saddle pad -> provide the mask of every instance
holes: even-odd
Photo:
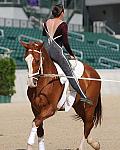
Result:
[[[83,74],[84,70],[84,66],[83,63],[77,60],[69,60],[70,63],[74,73],[77,79],[81,79],[80,78]],[[67,81],[67,77],[64,76],[66,76],[63,71],[58,64],[54,63],[56,67],[57,71],[59,75],[62,75],[62,77],[60,77],[61,84],[63,84]]]
[[[62,107],[64,107],[66,112],[68,112],[72,106],[75,100],[76,95],[76,91],[70,86],[69,87],[69,82],[67,78],[62,70],[59,65],[55,63],[56,69],[57,67],[58,74],[62,75],[65,77],[60,77],[60,80],[61,84],[65,84],[65,85],[62,96],[61,97],[60,101],[59,101],[57,106],[58,110]],[[70,63],[72,67],[74,73],[77,79],[79,79],[82,75],[84,71],[84,66],[80,61],[76,60],[70,60]],[[70,87],[70,91],[69,89]]]

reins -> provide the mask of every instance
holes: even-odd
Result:
[[[85,80],[90,80],[104,82],[115,82],[120,83],[120,80],[116,80],[104,79],[90,78],[81,77],[78,79]],[[71,78],[75,78],[71,76],[66,76],[62,74],[39,74],[40,77],[62,77]]]

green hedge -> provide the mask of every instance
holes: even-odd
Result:
[[[12,96],[15,92],[15,88],[14,90],[15,84],[15,72],[16,66],[14,60],[11,58],[0,58],[0,95],[8,96]]]

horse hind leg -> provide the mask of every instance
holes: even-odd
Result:
[[[88,144],[96,150],[100,150],[100,143],[92,138],[92,135],[91,137],[89,136],[88,135],[87,142]]]
[[[77,113],[78,119],[80,117],[83,121],[84,123],[85,119],[85,115],[84,106],[83,107],[84,104],[79,101],[73,105],[73,107],[76,113]],[[83,135],[80,141],[80,145],[78,149],[76,150],[83,150],[84,148],[85,137],[84,134],[84,126],[83,129],[83,134],[81,135]]]
[[[92,136],[88,136],[87,139],[87,143],[95,150],[100,150],[100,143],[93,139]],[[84,134],[84,126],[83,129],[83,136],[80,142],[80,144],[79,149],[76,150],[83,150],[84,148],[84,144],[86,140]]]
[[[85,107],[81,102],[77,102],[79,103],[76,103],[73,107],[78,115],[79,116],[82,118],[84,124],[83,133],[82,140],[81,138],[80,143],[79,150],[83,150],[84,148],[84,142],[86,142],[87,140],[87,142],[90,146],[96,150],[99,150],[100,149],[100,145],[99,142],[98,142],[94,140],[89,135],[91,131],[94,126],[94,120],[93,122],[94,118],[93,120],[94,116],[95,108],[92,106],[87,105],[85,109]],[[98,122],[100,118],[98,116],[97,121],[98,119],[97,123]]]
[[[84,146],[85,139],[84,132],[84,126],[83,129],[83,135],[81,141],[80,139],[80,143],[79,150],[83,150]]]
[[[94,126],[94,124],[97,128],[98,123],[101,123],[102,108],[101,107],[101,99],[100,90],[101,84],[99,82],[95,83],[97,82],[92,82],[88,89],[87,89],[86,93],[88,97],[90,97],[91,100],[93,100],[93,106],[90,106],[86,105],[85,112],[84,128],[84,131],[85,139],[87,139],[87,143],[95,150],[100,150],[100,143],[96,141],[91,137],[90,138],[90,133]],[[94,86],[94,90],[93,88]],[[93,92],[94,91],[96,92]]]
[[[84,123],[83,134],[83,136],[80,142],[79,150],[83,150],[84,146],[84,143],[87,139],[87,142],[90,146],[96,150],[99,150],[100,148],[100,144],[96,141],[89,137],[89,135],[91,131],[94,126],[93,118],[94,114],[93,116],[94,108],[91,107],[91,105],[89,108],[88,106],[88,110],[87,108],[85,112],[82,116],[82,119]]]
[[[90,117],[93,116],[93,115],[90,116],[89,113],[89,111],[87,111],[86,118],[84,124],[84,135],[86,140],[87,138],[87,143],[95,150],[100,150],[100,143],[94,140],[90,135],[90,133],[92,129],[94,126],[93,117]]]

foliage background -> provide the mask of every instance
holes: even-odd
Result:
[[[15,88],[14,90],[15,84],[15,73],[16,65],[13,59],[11,58],[0,58],[0,95],[11,96],[15,93]]]

